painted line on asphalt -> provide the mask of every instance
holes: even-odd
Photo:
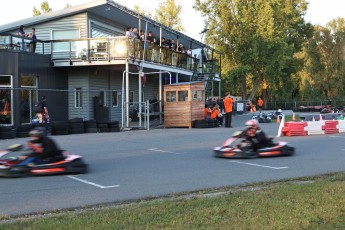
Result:
[[[241,164],[244,164],[253,166],[262,167],[274,169],[280,170],[281,169],[286,169],[289,167],[277,167],[262,165],[249,163],[238,161],[230,160],[230,162]]]
[[[87,184],[103,189],[118,187],[121,185],[119,185],[103,186],[89,181],[85,180],[72,176],[66,176],[70,178],[86,184]]]
[[[167,153],[175,154],[179,155],[180,154],[185,154],[185,152],[181,153],[173,152],[169,151],[161,150],[157,148],[151,148],[147,150],[152,151]]]

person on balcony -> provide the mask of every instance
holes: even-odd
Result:
[[[30,33],[29,37],[32,39],[31,44],[32,48],[31,46],[31,50],[34,54],[35,53],[37,40],[36,31],[36,29],[34,28],[32,28],[32,33]]]

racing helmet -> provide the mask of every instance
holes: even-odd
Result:
[[[244,124],[248,127],[253,128],[257,128],[258,126],[258,120],[254,119],[250,119],[252,120],[249,120]]]
[[[37,127],[33,129],[29,132],[29,135],[32,137],[37,137],[41,138],[46,136],[47,134],[47,130],[43,127]]]
[[[279,108],[277,112],[281,113],[283,111],[280,109]]]

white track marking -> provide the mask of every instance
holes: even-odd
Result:
[[[289,167],[275,167],[263,165],[249,163],[238,161],[236,161],[230,160],[230,162],[241,164],[245,164],[253,166],[262,167],[274,169],[280,170],[278,169],[286,169]]]
[[[185,154],[185,152],[183,153],[172,152],[170,151],[161,150],[157,148],[151,148],[147,150],[152,151],[167,153],[177,154],[177,155],[181,154]]]
[[[110,188],[119,187],[120,185],[104,186],[91,182],[86,180],[80,179],[76,177],[72,176],[66,176],[68,177],[75,180],[79,181],[83,183],[95,186],[102,189]]]

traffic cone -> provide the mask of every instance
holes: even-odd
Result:
[[[321,113],[320,115],[320,119],[318,120],[322,121],[323,119]]]
[[[295,113],[293,113],[292,117],[292,121],[296,121]]]
[[[254,112],[253,107],[252,105],[250,111],[252,114]]]
[[[277,116],[276,123],[280,123],[280,116]]]
[[[315,122],[315,117],[313,115],[312,121]]]

